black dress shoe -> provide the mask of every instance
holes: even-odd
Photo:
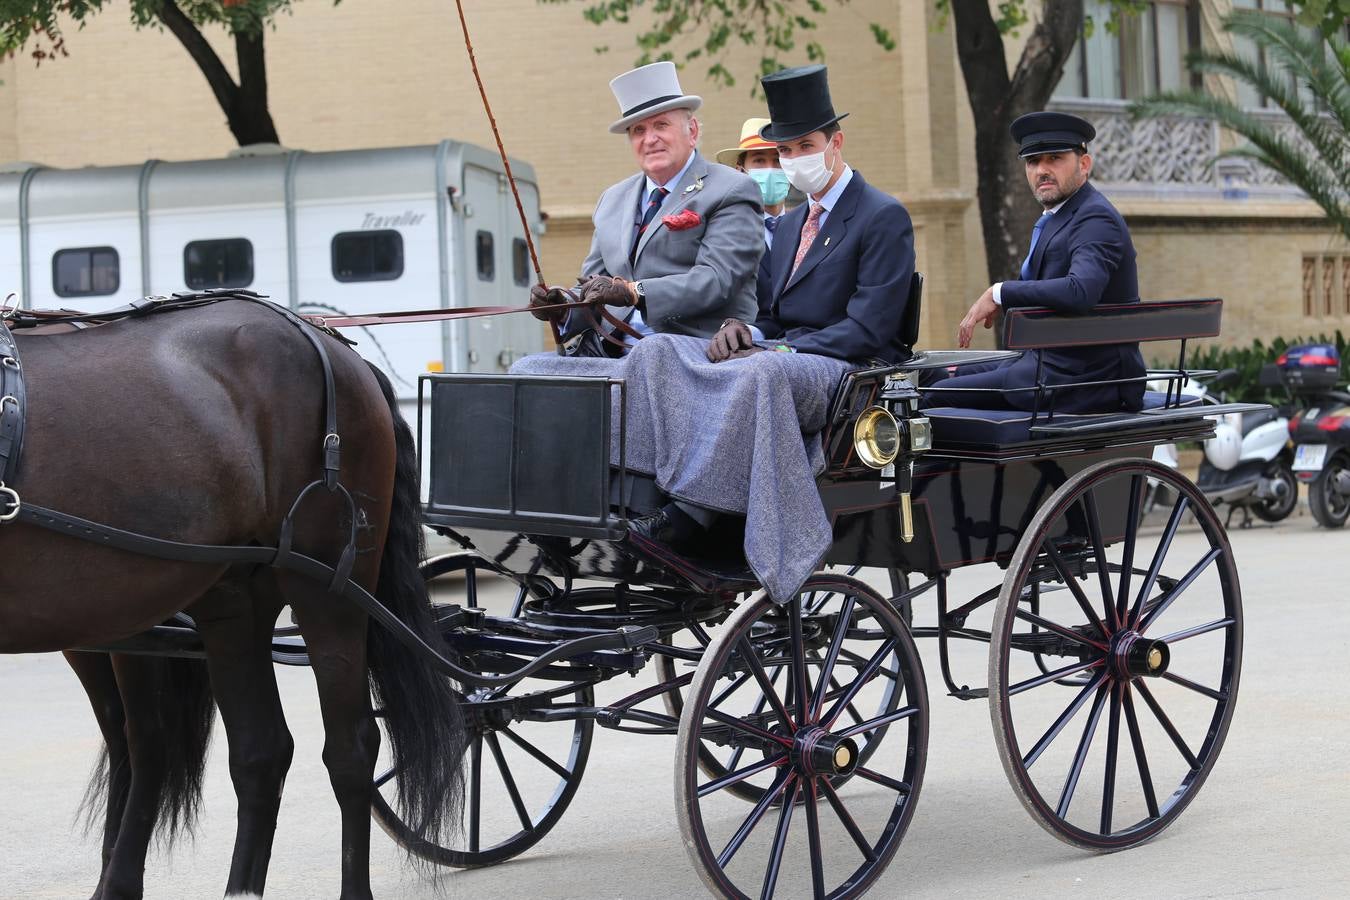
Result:
[[[630,520],[628,524],[629,533],[647,541],[678,547],[688,543],[705,530],[693,519],[674,505],[668,504],[653,514]]]

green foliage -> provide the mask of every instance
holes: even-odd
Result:
[[[1333,336],[1319,335],[1315,337],[1286,339],[1277,337],[1268,345],[1258,338],[1248,347],[1208,347],[1193,354],[1187,362],[1188,368],[1221,370],[1231,368],[1239,372],[1238,384],[1225,390],[1229,400],[1235,401],[1279,404],[1288,398],[1283,390],[1262,387],[1259,383],[1259,375],[1262,367],[1275,361],[1288,347],[1303,344],[1327,344],[1336,346],[1342,360],[1350,359],[1350,347],[1344,334],[1338,329]],[[1166,369],[1175,366],[1176,358],[1152,362],[1151,368]]]
[[[848,8],[850,0],[537,0],[540,4],[586,3],[580,14],[596,26],[608,24],[631,25],[640,14],[646,13],[634,39],[639,52],[635,66],[666,59],[683,65],[700,59],[706,63],[706,75],[713,84],[728,87],[738,83],[727,55],[734,46],[746,46],[758,49],[758,76],[778,70],[787,64],[826,61],[826,48],[810,34],[818,29],[820,17],[837,8]],[[1031,21],[1031,9],[1039,0],[1000,0],[990,9],[999,33],[1014,35]],[[1137,13],[1148,6],[1147,0],[1111,0],[1112,12],[1106,27],[1114,32],[1121,16]],[[898,45],[892,32],[880,22],[867,22],[867,29],[875,43],[890,52]],[[928,0],[939,13],[938,26],[943,27],[951,15],[951,0]],[[608,44],[596,46],[596,53],[608,52]],[[757,78],[752,84],[752,95],[759,93]],[[908,4],[923,0],[896,0]],[[1327,0],[1340,4],[1350,0]]]
[[[636,66],[667,59],[683,64],[699,59],[706,61],[706,74],[713,83],[728,87],[736,85],[736,78],[729,65],[728,55],[735,46],[757,47],[759,55],[759,76],[780,69],[784,54],[803,54],[807,62],[825,61],[826,49],[810,35],[819,28],[819,17],[829,12],[826,0],[587,0],[582,16],[593,24],[631,24],[638,13],[647,12],[646,25],[634,36],[639,53]],[[897,46],[894,37],[881,23],[872,22],[867,25],[875,43],[891,51]],[[573,0],[538,0],[546,4],[568,3]],[[846,6],[849,0],[828,0],[834,6]],[[609,48],[597,47],[599,53]]]
[[[1332,223],[1350,239],[1350,47],[1340,34],[1313,36],[1282,19],[1258,14],[1237,13],[1225,21],[1226,30],[1249,39],[1265,53],[1269,66],[1235,53],[1195,53],[1187,60],[1193,71],[1220,74],[1252,86],[1282,110],[1294,124],[1307,146],[1288,139],[1267,121],[1225,99],[1197,92],[1168,92],[1131,105],[1135,116],[1197,115],[1213,119],[1221,125],[1247,139],[1247,143],[1219,155],[1252,159],[1283,175],[1323,209]],[[1328,0],[1339,6],[1350,4],[1350,0]],[[1302,91],[1289,82],[1291,73]],[[1310,103],[1303,91],[1315,98]]]
[[[1344,33],[1346,23],[1350,21],[1350,0],[1296,0],[1293,5],[1299,8],[1296,17],[1297,21],[1302,25],[1318,28],[1324,36],[1330,37],[1338,32]]]
[[[24,48],[37,63],[67,54],[62,26],[63,21],[73,21],[77,28],[83,28],[87,20],[107,8],[123,4],[112,0],[0,0],[0,53],[12,55]],[[295,0],[175,0],[175,5],[197,26],[223,26],[232,34],[255,34],[270,26],[277,14],[289,12]],[[158,15],[167,0],[130,0],[130,20],[138,28],[160,26]]]

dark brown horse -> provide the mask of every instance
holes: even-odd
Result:
[[[281,792],[294,747],[280,705],[270,657],[271,633],[283,604],[294,609],[316,678],[326,736],[323,756],[342,815],[342,898],[367,898],[373,770],[380,738],[370,699],[373,688],[391,737],[406,821],[431,830],[455,825],[462,728],[449,684],[368,620],[367,613],[321,584],[266,565],[168,562],[98,545],[16,521],[0,524],[0,652],[41,652],[110,645],[185,611],[196,623],[206,649],[209,684],[193,661],[68,652],[86,688],[109,746],[104,862],[95,898],[141,897],[146,849],[157,822],[173,827],[191,819],[216,697],[228,738],[230,771],[238,798],[238,830],[226,895],[262,895]],[[17,337],[27,390],[27,429],[19,478],[9,482],[25,502],[147,535],[196,544],[276,546],[280,526],[301,490],[321,475],[326,390],[317,352],[295,324],[255,301],[227,300],[200,308],[174,310],[67,334]],[[428,642],[438,644],[425,589],[417,571],[421,547],[415,450],[386,379],[335,339],[321,337],[332,365],[341,449],[340,482],[354,497],[358,555],[351,576]],[[295,517],[294,550],[334,566],[347,543],[353,517],[338,493],[320,489],[307,494]]]

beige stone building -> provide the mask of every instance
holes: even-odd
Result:
[[[1228,300],[1225,342],[1329,332],[1350,322],[1350,249],[1329,229],[1314,206],[1261,173],[1203,166],[1222,137],[1207,123],[1129,123],[1121,100],[1186,77],[1179,61],[1188,46],[1222,44],[1218,18],[1234,4],[1254,6],[1261,0],[1156,0],[1136,24],[1114,36],[1099,28],[1075,56],[1056,102],[1098,122],[1099,183],[1129,218],[1138,248],[1144,298],[1219,295]],[[903,200],[915,218],[919,267],[928,277],[922,340],[929,346],[950,346],[960,317],[987,283],[975,198],[973,132],[950,24],[943,28],[929,0],[854,0],[824,16],[815,37],[827,50],[836,107],[846,112],[846,157],[869,181]],[[492,139],[470,70],[453,4],[443,0],[347,0],[335,8],[324,0],[304,0],[266,36],[272,113],[285,145],[313,151],[433,143],[449,136],[491,147]],[[591,207],[604,187],[635,170],[627,142],[606,130],[617,111],[607,81],[632,63],[634,30],[586,23],[582,3],[542,4],[534,0],[465,0],[481,72],[509,153],[535,165],[549,226],[541,246],[546,279],[569,282],[587,248]],[[132,29],[125,3],[115,3],[81,30],[71,27],[65,36],[69,56],[37,66],[24,57],[0,63],[0,161],[27,160],[64,168],[224,156],[234,143],[207,85],[180,45],[165,32]],[[735,141],[741,120],[763,111],[748,89],[755,54],[747,50],[728,63],[743,78],[734,88],[713,88],[694,65],[681,74],[686,90],[705,96],[703,148],[710,153]],[[872,21],[886,25],[899,42],[893,53],[876,46],[866,26]],[[234,61],[222,32],[211,37],[228,66]],[[788,53],[784,63],[805,63],[804,54]],[[1102,0],[1085,1],[1100,16]]]

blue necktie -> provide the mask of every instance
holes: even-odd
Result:
[[[765,216],[764,221],[765,227],[770,234],[773,234],[776,230],[779,221],[779,217],[773,216]]]
[[[1021,280],[1030,280],[1030,264],[1037,244],[1042,231],[1052,214],[1050,213],[1044,213],[1035,223],[1028,253],[1021,267],[1020,274]]]
[[[652,190],[642,219],[637,228],[630,251],[630,265],[634,265],[638,246],[642,236],[658,212],[664,198],[669,193],[664,187],[657,187]]]

